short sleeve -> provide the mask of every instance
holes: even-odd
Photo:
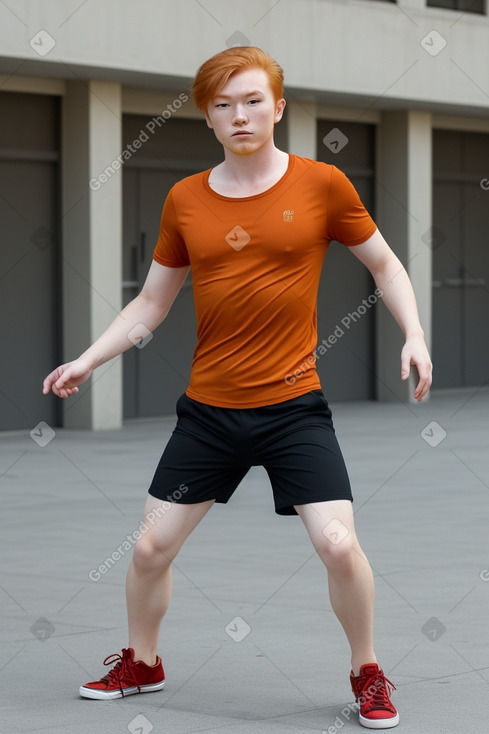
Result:
[[[171,189],[167,196],[163,207],[160,224],[159,235],[153,254],[153,259],[162,265],[170,267],[183,267],[190,264],[188,252],[183,238],[179,230],[177,214],[173,197],[173,189]]]
[[[363,243],[376,232],[377,227],[361,201],[356,189],[346,175],[333,165],[328,197],[327,216],[327,235],[328,239],[337,241],[347,246],[353,246]]]

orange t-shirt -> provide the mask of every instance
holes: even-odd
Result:
[[[250,408],[279,403],[321,387],[315,366],[314,350],[317,342],[317,293],[323,259],[331,240],[337,240],[347,246],[362,244],[377,228],[348,178],[337,167],[290,154],[287,172],[275,185],[260,194],[241,198],[226,197],[213,191],[208,184],[210,169],[179,181],[169,192],[163,208],[159,236],[153,257],[160,264],[171,267],[191,266],[197,321],[197,338],[187,395],[196,401],[225,408]]]

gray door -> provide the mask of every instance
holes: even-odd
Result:
[[[57,101],[51,98],[9,93],[2,93],[0,99],[2,134],[0,144],[0,219],[2,226],[0,253],[0,312],[2,316],[2,354],[0,362],[0,430],[33,429],[41,420],[52,426],[58,425],[56,398],[42,395],[42,379],[58,364],[58,295],[60,287],[57,271],[56,203],[57,199]]]
[[[432,239],[433,259],[433,339],[432,352],[434,367],[434,387],[444,388],[486,384],[489,379],[489,183],[489,135],[436,130],[433,137],[433,235]]]
[[[354,314],[364,300],[374,293],[376,286],[368,270],[342,245],[332,241],[325,258],[318,294],[318,341],[336,333],[340,338],[317,362],[318,373],[326,396],[331,401],[368,400],[375,398],[375,360],[374,307],[369,309],[358,318]],[[317,127],[317,159],[336,166],[350,178],[367,210],[375,218],[374,197],[375,125],[319,120]],[[349,318],[349,313],[354,315],[346,323],[348,328],[344,327],[341,320]]]
[[[176,400],[188,384],[193,353],[196,341],[196,323],[190,274],[175,301],[167,318],[155,332],[152,339],[140,349],[134,348],[124,354],[124,418],[152,416],[174,413]],[[165,171],[138,169],[127,169],[124,174],[124,304],[133,299],[140,290],[152,261],[153,250],[157,240],[162,206],[166,195],[175,179]],[[183,172],[182,177],[191,173]]]
[[[221,147],[203,121],[168,119],[165,124],[125,165],[123,173],[123,253],[123,287],[125,304],[135,297],[141,288],[151,263],[153,251],[157,241],[162,207],[168,191],[176,181],[216,164],[222,157]],[[135,347],[124,354],[124,418],[147,417],[174,413],[176,401],[187,387],[196,340],[196,321],[190,273],[175,301],[168,316],[147,344],[140,349]],[[146,122],[139,116],[125,116],[123,125],[124,139],[128,141],[135,139]]]

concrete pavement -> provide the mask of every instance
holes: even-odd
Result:
[[[76,734],[139,732],[247,734],[364,732],[351,710],[352,696],[349,686],[349,649],[327,598],[326,574],[298,517],[276,517],[267,476],[262,468],[252,469],[227,506],[215,506],[187,542],[174,564],[174,596],[159,639],[167,680],[165,691],[108,702],[79,699],[78,686],[104,674],[103,658],[127,645],[124,586],[131,550],[124,551],[104,574],[98,570],[138,527],[148,484],[176,419],[129,421],[121,432],[91,432],[57,430],[51,441],[48,429],[0,435],[0,483],[2,510],[1,634],[1,731]],[[392,697],[400,712],[399,734],[487,732],[486,707],[489,696],[489,636],[487,620],[489,596],[488,499],[489,475],[489,388],[434,393],[425,405],[346,403],[332,405],[336,431],[349,469],[354,494],[357,532],[376,576],[376,651],[386,674],[398,688]]]

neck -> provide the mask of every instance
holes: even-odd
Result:
[[[225,159],[222,164],[222,171],[229,179],[233,179],[240,182],[254,181],[259,180],[265,176],[276,166],[279,165],[287,154],[276,148],[272,138],[259,149],[250,155],[244,156],[237,155],[229,150],[225,149]]]

